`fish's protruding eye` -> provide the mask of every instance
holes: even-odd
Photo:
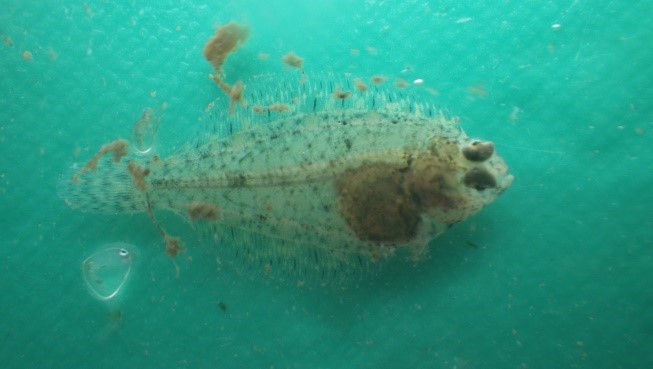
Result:
[[[482,168],[474,168],[467,172],[463,181],[466,186],[480,191],[484,190],[488,188],[493,188],[497,186],[497,183],[495,178],[491,173],[486,170]]]
[[[494,152],[494,144],[489,141],[474,141],[463,148],[462,151],[463,154],[466,159],[473,162],[483,162],[490,158]]]

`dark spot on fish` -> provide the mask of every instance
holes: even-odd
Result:
[[[242,174],[235,175],[231,175],[227,177],[227,180],[229,187],[242,187],[246,185],[246,177],[241,173]]]

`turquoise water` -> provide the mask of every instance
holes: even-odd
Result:
[[[652,249],[653,119],[653,5],[652,1],[571,0],[522,2],[434,1],[297,2],[293,1],[139,2],[38,2],[0,1],[0,92],[0,230],[0,308],[4,316],[0,329],[0,360],[3,368],[113,368],[117,367],[232,368],[647,368],[653,364]],[[73,212],[56,195],[58,179],[73,162],[87,160],[102,143],[127,135],[144,108],[168,104],[158,135],[159,151],[168,154],[196,135],[204,108],[221,93],[206,76],[211,70],[200,52],[216,26],[233,19],[251,26],[252,36],[224,67],[231,81],[258,73],[284,71],[279,57],[292,49],[305,58],[305,72],[377,74],[424,80],[424,86],[439,91],[433,101],[459,116],[467,134],[493,140],[516,177],[513,187],[477,216],[455,227],[432,243],[432,258],[414,267],[397,265],[373,281],[345,291],[289,286],[248,278],[221,267],[214,250],[192,243],[175,264],[163,252],[160,238],[145,215],[111,216]],[[126,243],[137,247],[128,284],[116,299],[102,302],[91,295],[83,278],[82,263],[105,245]],[[190,226],[177,221],[176,234],[193,235]],[[267,61],[256,57],[261,51],[271,56]]]

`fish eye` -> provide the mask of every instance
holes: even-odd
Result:
[[[466,159],[473,162],[483,162],[487,160],[491,157],[494,152],[494,143],[487,141],[481,141],[475,140],[463,148],[462,151],[463,154]]]

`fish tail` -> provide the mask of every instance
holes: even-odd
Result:
[[[80,169],[79,165],[73,165],[68,172],[59,180],[57,192],[59,197],[71,208],[86,212],[110,214],[143,212],[147,211],[147,200],[145,192],[139,189],[130,170],[130,162],[125,160],[114,162],[107,157],[99,161],[95,170]]]

